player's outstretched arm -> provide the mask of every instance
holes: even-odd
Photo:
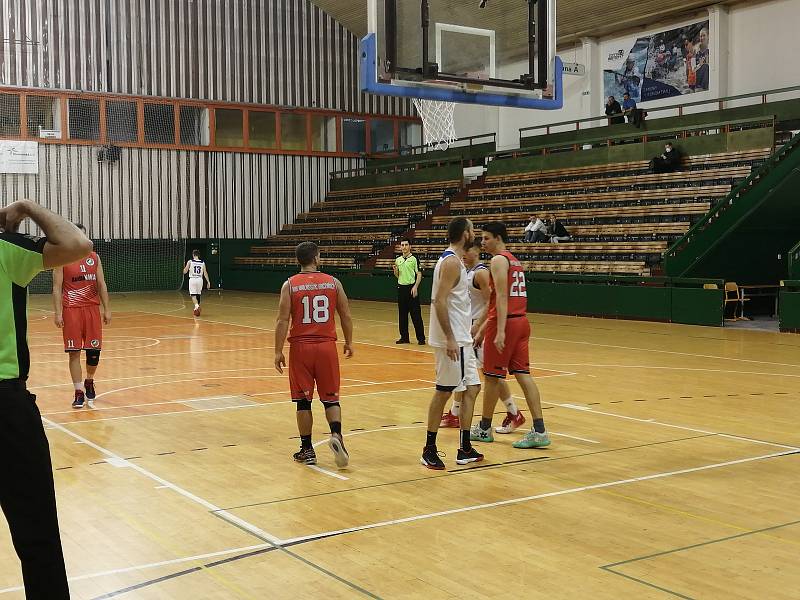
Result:
[[[493,342],[500,352],[504,351],[505,341],[505,334],[508,309],[508,279],[509,261],[505,256],[497,255],[492,258],[490,267],[495,287],[496,301],[497,325],[497,334]]]
[[[0,230],[7,232],[16,232],[20,224],[25,218],[29,218],[41,228],[47,240],[42,253],[42,263],[44,268],[48,269],[72,263],[85,257],[92,251],[93,246],[91,241],[74,225],[65,219],[29,200],[20,200],[12,203],[5,207],[0,209]]]
[[[274,364],[277,371],[283,375],[283,369],[286,365],[286,361],[283,350],[289,327],[291,308],[291,301],[288,281],[282,285],[275,330]]]
[[[349,304],[349,300],[340,281],[334,277],[337,293],[337,310],[345,339],[344,344],[344,354],[347,359],[353,357],[353,324]]]
[[[55,325],[59,328],[63,328],[63,299],[62,295],[63,291],[63,267],[57,267],[53,269],[53,286],[52,291],[54,310],[54,319]]]
[[[98,256],[97,273],[97,289],[103,308],[103,320],[105,325],[109,325],[112,319],[112,315],[110,307],[110,298],[109,296],[103,269],[102,262]]]
[[[436,312],[437,319],[447,340],[447,356],[456,362],[459,358],[458,346],[451,327],[449,312],[447,306],[447,299],[453,288],[457,283],[460,276],[460,261],[454,256],[449,256],[442,263],[440,267],[439,278],[432,294],[432,310]]]

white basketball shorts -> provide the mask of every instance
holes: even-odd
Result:
[[[458,360],[453,360],[447,356],[446,349],[437,347],[435,349],[436,381],[436,389],[440,391],[462,392],[468,386],[481,384],[475,353],[471,346],[459,347],[459,355]]]

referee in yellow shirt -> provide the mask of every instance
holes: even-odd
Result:
[[[393,267],[394,274],[398,281],[398,308],[400,337],[395,344],[410,344],[408,322],[409,313],[413,323],[417,340],[420,345],[425,345],[425,335],[418,292],[419,285],[422,279],[421,267],[418,258],[411,253],[411,248],[409,240],[402,240],[401,245],[402,255],[397,258]]]
[[[0,403],[3,413],[0,419],[0,505],[8,523],[14,547],[21,562],[26,598],[30,600],[66,600],[70,597],[58,525],[53,475],[49,447],[34,394],[28,393],[26,384],[30,365],[30,357],[27,341],[27,285],[40,271],[73,263],[87,256],[92,250],[92,243],[79,229],[60,217],[28,200],[22,200],[0,208]],[[20,223],[29,217],[48,237],[36,239],[16,233]]]

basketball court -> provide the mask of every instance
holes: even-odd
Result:
[[[800,451],[792,404],[799,391],[800,344],[779,334],[553,316],[533,315],[532,357],[554,443],[549,449],[524,451],[511,448],[516,433],[479,446],[487,460],[473,468],[455,466],[456,430],[443,430],[440,443],[448,469],[436,474],[417,464],[434,369],[430,348],[392,346],[395,313],[393,305],[354,301],[356,355],[342,364],[344,429],[352,465],[339,471],[323,445],[316,468],[294,464],[289,457],[298,444],[286,379],[271,368],[276,295],[226,292],[219,298],[207,298],[202,319],[192,318],[190,301],[177,293],[127,294],[115,297],[116,319],[108,331],[95,411],[72,411],[63,355],[45,297],[33,299],[31,345],[38,358],[30,380],[50,436],[67,566],[75,598],[515,597],[522,591],[561,598],[610,597],[792,597],[800,582],[795,565],[798,545],[796,462]],[[2,597],[22,598],[13,550],[4,530],[0,580]],[[315,442],[324,440],[324,427],[317,422]]]
[[[766,26],[743,26],[747,2],[641,0],[635,16],[625,1],[601,8],[583,0],[360,0],[182,0],[171,2],[5,0],[0,67],[0,184],[9,201],[28,196],[71,221],[83,221],[106,268],[114,319],[104,330],[95,406],[78,410],[60,332],[54,325],[50,276],[42,275],[30,286],[28,335],[32,361],[28,388],[36,396],[52,454],[61,535],[72,599],[170,600],[587,598],[790,599],[800,597],[800,431],[800,337],[755,328],[744,311],[768,310],[771,327],[784,291],[773,279],[734,283],[728,275],[687,274],[702,262],[728,269],[730,244],[695,250],[775,172],[789,182],[797,131],[778,131],[780,118],[796,127],[800,110],[785,117],[800,88],[765,84],[753,66]],[[531,364],[552,445],[527,451],[511,447],[533,421],[516,380],[508,383],[529,422],[521,430],[475,446],[486,460],[459,466],[459,430],[441,428],[437,442],[446,468],[436,472],[419,464],[436,376],[431,346],[397,343],[397,304],[352,298],[389,298],[396,288],[390,273],[401,240],[412,242],[427,279],[444,246],[448,221],[460,215],[480,229],[493,219],[507,222],[513,250],[532,329]],[[342,429],[351,463],[339,469],[327,445],[328,427],[320,402],[313,402],[316,465],[292,461],[301,441],[287,378],[273,367],[280,286],[297,266],[295,247],[304,240],[320,244],[323,268],[350,286],[355,356],[341,359]],[[0,600],[25,599],[19,562],[5,520],[0,520]],[[199,274],[212,273],[214,287],[202,294],[202,317],[177,278],[195,246]],[[685,175],[656,171],[650,155],[673,142],[686,148]],[[759,277],[764,255],[800,272],[800,242],[790,258],[754,236],[759,255],[741,268]],[[585,282],[585,308],[561,311],[621,318],[563,316],[530,308],[539,300],[555,307]],[[641,101],[663,124],[648,131],[644,109],[600,113],[609,91]],[[790,226],[777,209],[750,221]],[[730,301],[739,328],[677,324],[723,324]],[[526,296],[524,283],[547,286],[548,293]],[[748,77],[755,81],[746,94],[732,93]],[[686,271],[666,273],[667,258]],[[431,307],[421,307],[428,334]],[[602,308],[588,298],[600,288]]]

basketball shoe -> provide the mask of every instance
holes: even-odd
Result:
[[[440,423],[440,428],[460,428],[460,424],[459,417],[448,411],[447,413],[443,414]]]
[[[468,450],[464,450],[459,448],[457,455],[456,463],[460,465],[468,464],[474,462],[479,462],[484,459],[484,455],[478,452],[473,446]]]
[[[491,428],[487,429],[481,429],[480,424],[476,424],[471,427],[470,433],[470,440],[488,443],[493,442],[494,440]]]
[[[201,309],[199,305],[195,307],[193,311],[193,315],[198,318],[201,314]]]
[[[293,458],[296,462],[308,465],[314,465],[317,461],[315,452],[313,447],[305,448],[301,448],[299,451],[293,454]]]
[[[421,464],[432,470],[444,470],[445,466],[440,457],[445,455],[438,451],[436,446],[425,446],[420,460]]]
[[[347,466],[349,462],[349,455],[342,441],[338,435],[332,434],[329,440],[328,444],[334,455],[335,461],[339,468],[343,468]]]
[[[513,447],[523,449],[542,448],[550,445],[551,441],[547,432],[541,433],[531,430],[526,433],[524,437],[513,443]]]
[[[85,396],[83,391],[79,390],[75,390],[74,400],[71,406],[75,409],[83,409],[85,402]]]
[[[512,415],[509,411],[503,421],[501,426],[495,428],[495,432],[499,434],[508,434],[513,432],[524,424],[526,420],[521,411],[518,411],[516,415]]]

